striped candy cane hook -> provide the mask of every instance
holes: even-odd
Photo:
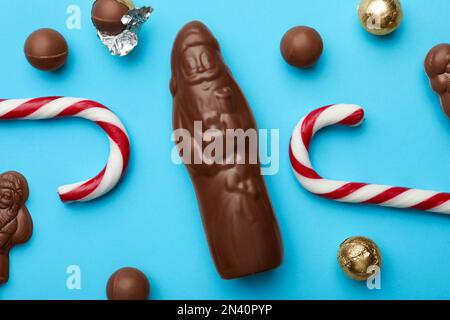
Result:
[[[0,120],[37,120],[68,117],[77,117],[86,119],[94,122],[98,125],[107,133],[110,144],[110,153],[108,161],[103,170],[95,177],[85,181],[59,187],[58,194],[63,202],[88,201],[102,196],[114,188],[121,178],[125,171],[128,163],[130,152],[130,144],[128,135],[125,128],[120,120],[114,113],[104,106],[94,101],[77,98],[55,97],[43,97],[45,98],[0,100]]]
[[[304,188],[313,193],[323,197],[342,202],[372,204],[389,207],[402,208],[410,208],[439,213],[450,214],[450,194],[448,193],[382,185],[340,181],[324,179],[313,169],[309,156],[309,149],[311,141],[316,132],[325,127],[337,124],[351,126],[358,126],[364,120],[364,112],[362,108],[356,105],[330,105],[313,111],[299,122],[293,133],[290,144],[290,159],[295,175]]]

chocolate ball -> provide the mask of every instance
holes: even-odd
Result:
[[[338,262],[342,270],[352,279],[360,281],[366,280],[374,274],[375,268],[381,268],[382,259],[380,250],[376,243],[368,238],[359,236],[357,237],[352,237],[347,239],[340,245],[338,253]]]
[[[40,29],[32,33],[27,39],[25,43],[24,50],[27,59],[31,65],[40,70],[47,71],[54,71],[62,67],[66,62],[69,50],[65,38],[58,32],[54,30],[43,28],[45,29]]]
[[[150,285],[148,280],[144,273],[139,270],[134,268],[127,267],[117,270],[109,279],[107,285],[107,296],[109,300],[146,300],[149,298],[150,290]]]
[[[300,68],[307,68],[313,66],[319,59],[323,51],[323,42],[319,33],[314,29],[304,26],[299,26],[291,29],[283,36],[281,43],[281,52],[283,57],[288,64]]]
[[[121,21],[124,15],[126,15],[130,9],[128,6],[116,0],[96,0],[92,8],[91,16],[93,23],[99,31],[112,35],[116,35],[121,33],[125,29],[125,25]]]
[[[403,17],[403,12],[401,4],[399,0],[362,0],[358,8],[358,17],[364,29],[374,35],[380,36],[389,34],[396,30],[401,24]]]

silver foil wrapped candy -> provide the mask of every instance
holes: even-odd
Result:
[[[125,29],[120,33],[116,35],[112,35],[108,33],[97,30],[97,35],[113,56],[126,56],[137,46],[139,41],[138,34],[142,26],[150,17],[153,11],[153,7],[142,7],[131,9],[123,16],[121,20],[125,27]]]

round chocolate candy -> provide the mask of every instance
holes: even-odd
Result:
[[[399,0],[362,0],[358,8],[358,17],[364,29],[374,35],[380,36],[389,34],[396,30],[401,24],[403,17],[403,13],[401,4]]]
[[[359,281],[366,280],[372,276],[377,269],[381,268],[382,259],[380,250],[376,243],[368,238],[359,236],[357,237],[352,237],[347,239],[340,245],[338,253],[338,262],[342,270],[351,278]]]
[[[300,68],[307,68],[313,66],[319,59],[323,51],[323,42],[319,33],[314,29],[304,26],[300,26],[290,29],[283,37],[281,43],[281,54],[288,64]]]
[[[134,268],[127,267],[117,270],[109,279],[107,285],[107,296],[109,300],[146,300],[149,298],[150,290],[150,285],[148,280],[144,273],[139,270]]]
[[[62,67],[66,62],[69,50],[65,38],[58,32],[52,29],[43,28],[45,29],[40,29],[32,33],[27,39],[25,43],[24,50],[27,59],[31,65],[40,70],[47,71],[54,71]]]
[[[101,32],[106,33],[110,35],[116,35],[121,33],[125,29],[125,25],[121,21],[123,17],[127,14],[130,9],[127,5],[117,0],[96,0],[92,8],[91,17],[92,17],[92,21],[96,28]]]

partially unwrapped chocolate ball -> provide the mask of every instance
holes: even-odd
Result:
[[[27,39],[25,43],[24,50],[27,59],[31,65],[40,70],[47,71],[54,71],[62,67],[66,62],[69,50],[65,38],[58,32],[52,29],[40,29],[32,33]]]
[[[106,33],[110,35],[116,35],[121,33],[125,29],[125,25],[122,23],[122,19],[128,12],[131,8],[121,1],[117,0],[96,0],[92,8],[91,17],[92,17],[92,21],[96,28],[101,32]]]
[[[371,240],[365,237],[357,236],[359,237],[352,237],[345,240],[340,246],[338,254],[338,262],[344,272],[352,279],[361,281],[366,280],[373,275],[375,268],[380,268],[382,260],[380,251],[377,245]]]
[[[109,300],[146,300],[149,298],[150,290],[150,285],[148,280],[144,273],[139,270],[134,268],[127,267],[118,270],[111,276],[108,282],[107,287],[107,296]]]
[[[321,36],[315,29],[304,26],[299,26],[291,29],[283,36],[280,47],[282,55],[286,62],[291,65],[300,68],[307,68],[313,66],[318,61],[322,54],[323,50],[323,42]]]

